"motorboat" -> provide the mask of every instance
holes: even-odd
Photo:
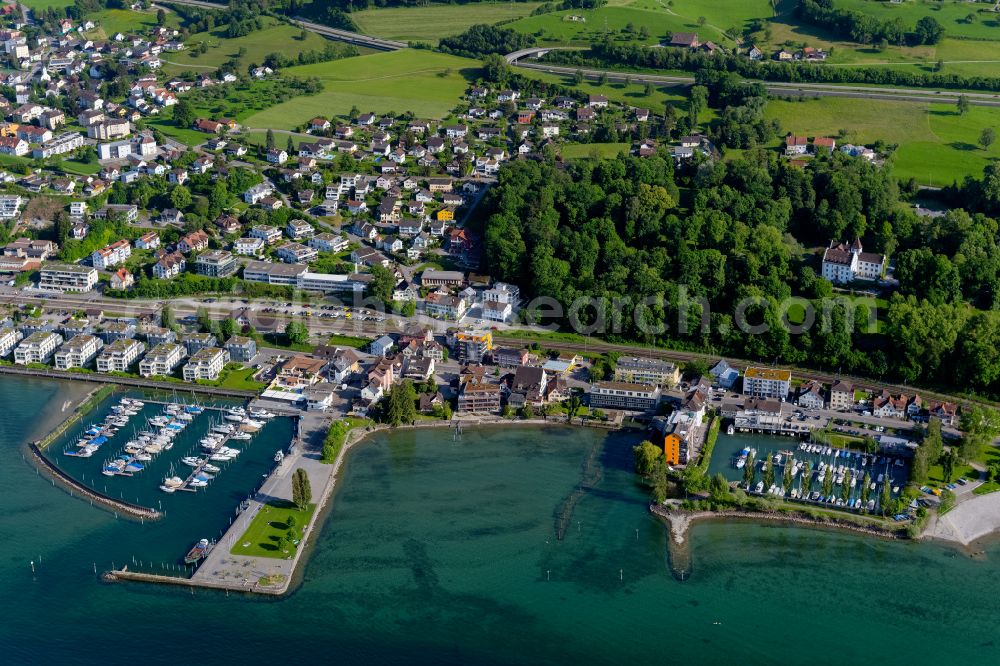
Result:
[[[194,456],[186,456],[181,459],[181,462],[186,465],[193,467],[195,467],[204,462],[203,460],[198,458]]]
[[[256,419],[262,419],[267,420],[275,417],[275,414],[263,409],[250,409],[249,412],[250,416]]]
[[[201,539],[190,549],[184,559],[184,564],[196,564],[207,556],[210,550],[210,545],[208,539]]]
[[[232,435],[229,439],[236,441],[248,441],[252,439],[252,435],[247,432],[237,432]]]
[[[219,473],[221,470],[221,468],[209,463],[205,463],[202,467],[203,471],[215,474]]]
[[[227,435],[231,434],[235,429],[231,424],[223,423],[212,427],[214,428],[210,429],[214,432],[221,433]]]

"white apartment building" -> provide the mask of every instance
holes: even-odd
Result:
[[[18,329],[11,328],[0,329],[0,357],[7,357],[14,349],[23,336]]]
[[[266,242],[261,238],[257,237],[238,238],[234,243],[233,248],[234,253],[242,255],[253,256],[260,256],[263,251]]]
[[[55,354],[55,368],[63,370],[86,367],[97,355],[103,346],[103,341],[98,337],[87,334],[78,334],[63,344]]]
[[[76,132],[65,132],[44,143],[39,147],[33,148],[33,157],[37,159],[43,159],[71,152],[82,147],[84,144],[83,136]]]
[[[0,197],[0,219],[12,219],[18,216],[20,208],[24,201],[19,195],[4,195]]]
[[[98,273],[95,268],[71,264],[53,264],[42,267],[39,287],[43,289],[52,289],[67,292],[75,292],[80,293],[90,291],[98,283]]]
[[[14,351],[15,364],[25,365],[32,363],[47,363],[64,339],[56,333],[38,331],[24,338]]]
[[[140,363],[139,368],[140,375],[144,377],[169,375],[185,357],[185,348],[181,345],[173,343],[161,343],[149,351]]]
[[[790,390],[791,372],[787,370],[770,368],[748,367],[744,373],[743,394],[759,398],[772,398],[780,400],[786,400]]]
[[[337,234],[325,232],[315,236],[308,241],[308,245],[319,252],[325,252],[336,253],[347,249],[349,243],[348,239]]]
[[[131,245],[127,240],[122,239],[92,253],[91,258],[94,268],[104,270],[124,262],[131,256]]]
[[[211,347],[201,349],[191,356],[183,371],[183,377],[186,382],[193,382],[199,380],[216,380],[229,360],[229,354],[225,349]]]
[[[483,302],[489,302],[508,303],[515,307],[520,299],[519,286],[501,282],[497,282],[491,289],[485,290],[482,294],[482,298]]]
[[[138,360],[145,348],[143,343],[133,339],[118,339],[106,346],[97,358],[97,371],[102,373],[115,372],[126,372]]]

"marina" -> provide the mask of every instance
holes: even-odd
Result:
[[[908,466],[906,458],[882,453],[870,453],[833,447],[806,441],[792,442],[777,436],[728,434],[719,438],[710,469],[711,474],[720,473],[750,494],[780,498],[791,501],[851,511],[871,513],[880,511],[885,489],[888,498],[897,499],[906,484]],[[904,520],[910,516],[897,514],[897,520]]]

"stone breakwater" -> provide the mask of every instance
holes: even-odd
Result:
[[[849,531],[886,539],[908,538],[905,530],[890,530],[871,525],[860,525],[851,521],[834,517],[816,516],[798,512],[724,510],[720,511],[690,511],[651,503],[649,507],[650,512],[667,523],[670,534],[668,545],[671,573],[679,580],[684,580],[692,574],[692,555],[689,538],[690,528],[697,522],[716,520],[722,521],[731,520],[762,522],[775,522],[788,525],[801,525],[807,527],[830,528]]]
[[[156,520],[162,517],[162,513],[157,510],[108,496],[87,487],[61,470],[44,455],[35,443],[31,443],[28,448],[31,455],[40,472],[43,472],[70,492],[71,496],[77,495],[94,503],[103,506],[123,515],[142,520]]]

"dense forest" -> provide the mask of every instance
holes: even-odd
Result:
[[[708,53],[680,48],[659,48],[602,41],[593,43],[589,50],[573,51],[551,51],[544,57],[546,61],[562,64],[588,66],[604,66],[614,68],[680,70],[693,72],[708,71],[722,71],[735,73],[748,78],[769,81],[814,83],[848,83],[994,91],[1000,91],[1000,76],[965,76],[953,73],[926,73],[915,69],[868,66],[861,67],[819,66],[810,62],[752,60],[741,54]]]
[[[510,29],[484,24],[478,24],[472,26],[463,33],[455,36],[442,38],[439,44],[441,50],[446,52],[469,57],[477,57],[490,54],[505,54],[532,46],[535,42],[535,38]]]
[[[489,214],[484,231],[486,263],[494,278],[519,283],[527,297],[552,296],[568,312],[578,296],[605,298],[601,313],[588,306],[575,314],[583,325],[603,321],[604,336],[613,340],[632,340],[908,381],[951,386],[996,395],[1000,390],[1000,360],[994,352],[1000,342],[1000,311],[973,309],[967,300],[982,308],[995,308],[999,259],[996,221],[957,210],[933,222],[919,217],[904,203],[887,169],[839,154],[815,159],[807,169],[793,167],[770,151],[755,149],[730,162],[705,161],[676,170],[669,155],[560,162],[519,161],[504,168],[486,203]],[[820,251],[830,240],[864,239],[865,250],[898,255],[903,286],[879,314],[879,332],[861,324],[869,312],[851,303],[838,303],[808,331],[793,333],[781,324],[786,298],[798,297],[817,303],[834,295],[833,285],[819,276]],[[734,319],[737,303],[749,303],[745,318],[750,325],[768,324],[766,333],[745,333]],[[709,326],[702,326],[701,298],[710,308]],[[646,324],[664,323],[666,330],[652,332]],[[555,322],[568,327],[569,314]],[[545,314],[528,310],[529,320]],[[854,331],[845,325],[855,317]]]

